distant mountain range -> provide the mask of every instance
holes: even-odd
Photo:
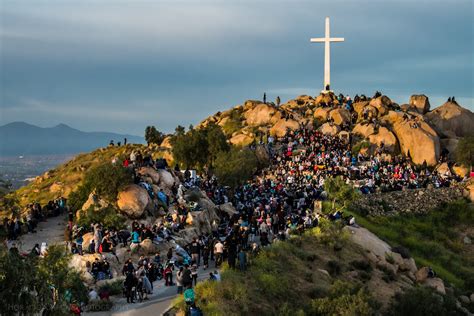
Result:
[[[73,154],[90,151],[100,147],[106,147],[112,139],[116,143],[120,141],[122,145],[125,137],[128,143],[144,143],[144,137],[105,132],[84,132],[70,127],[64,124],[60,124],[50,128],[43,128],[23,122],[13,122],[0,127],[0,156],[37,155]]]

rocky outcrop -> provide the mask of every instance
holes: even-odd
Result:
[[[246,121],[249,126],[257,126],[267,124],[270,122],[272,116],[275,114],[276,110],[275,108],[266,104],[262,103],[260,103],[253,108],[248,110],[244,114]]]
[[[329,116],[336,125],[342,125],[350,122],[351,118],[350,112],[348,110],[340,108],[338,108],[329,112]]]
[[[158,172],[153,168],[148,166],[146,167],[142,167],[136,172],[141,176],[150,178],[154,184],[159,184],[160,182],[160,176]]]
[[[367,138],[371,135],[375,133],[375,129],[373,123],[367,124],[360,123],[355,125],[352,131],[353,134],[363,136],[361,137]]]
[[[160,147],[166,148],[168,149],[172,149],[171,138],[171,136],[166,136],[168,137],[165,137],[160,145]]]
[[[255,140],[251,136],[243,134],[239,134],[232,136],[229,140],[231,144],[238,146],[246,146],[252,143]]]
[[[372,152],[375,152],[376,149],[381,147],[383,143],[385,151],[392,154],[396,152],[398,143],[396,138],[395,136],[391,131],[384,127],[379,127],[377,132],[378,133],[369,135],[368,139],[372,146]]]
[[[448,187],[450,188],[424,189],[397,191],[364,195],[354,202],[354,206],[363,213],[374,216],[387,216],[406,213],[425,214],[433,209],[438,207],[445,203],[452,202],[462,197],[462,187]]]
[[[227,213],[229,217],[231,217],[239,212],[237,212],[237,211],[231,202],[230,202],[223,204],[219,205],[220,212],[221,211]]]
[[[430,108],[429,98],[425,95],[412,95],[410,98],[409,102],[409,106],[408,110],[412,110],[416,111],[421,114],[424,114],[428,112]]]
[[[380,116],[387,114],[392,104],[392,101],[386,96],[385,95],[372,99],[369,103],[369,105],[377,110],[377,115]]]
[[[299,128],[300,124],[296,121],[292,119],[285,119],[281,118],[283,119],[278,120],[270,130],[270,134],[274,136],[281,137],[283,137],[286,133],[288,129],[291,130],[295,130]]]
[[[146,209],[150,209],[152,205],[151,199],[147,191],[143,188],[137,185],[133,184],[125,187],[123,190],[119,192],[118,197],[117,204],[121,212],[128,216],[130,218],[140,218],[144,213]]]
[[[405,155],[409,155],[414,163],[420,165],[424,163],[424,160],[430,166],[436,165],[440,154],[440,140],[435,131],[426,123],[419,120],[417,121],[404,119],[402,113],[398,113],[391,111],[386,117],[392,124],[392,130],[399,142],[401,152]]]
[[[464,192],[463,192],[465,197],[470,199],[470,201],[474,203],[474,182],[472,179],[466,186]]]
[[[444,137],[457,137],[474,136],[474,113],[460,106],[454,102],[446,102],[446,103],[425,115],[429,121],[438,132],[438,133]]]
[[[159,181],[158,186],[165,191],[166,194],[171,194],[173,186],[178,185],[180,182],[178,177],[176,176],[171,172],[167,170],[162,169],[158,169],[157,172],[159,176]]]
[[[157,245],[154,244],[151,239],[144,239],[140,244],[140,248],[141,252],[145,255],[154,255],[158,250],[158,249]]]
[[[331,109],[329,108],[327,108],[319,107],[315,109],[313,113],[314,118],[320,121],[321,122],[326,122],[328,118],[329,114],[329,113]]]
[[[338,125],[328,123],[324,123],[319,129],[320,132],[325,135],[329,135],[334,136],[338,134],[341,129],[340,128]]]

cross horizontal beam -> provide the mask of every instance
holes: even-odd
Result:
[[[343,42],[344,40],[344,38],[311,38],[310,41],[313,42],[326,42],[328,40],[330,42]]]

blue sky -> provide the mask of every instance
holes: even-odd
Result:
[[[111,131],[142,135],[146,125],[154,125],[166,132],[172,131],[176,125],[196,124],[207,116],[250,99],[261,98],[264,90],[270,100],[279,95],[284,101],[302,94],[316,94],[322,89],[323,71],[323,45],[310,43],[309,38],[324,36],[324,16],[331,16],[331,36],[345,37],[345,42],[332,44],[332,89],[345,94],[364,93],[370,95],[378,89],[400,104],[406,103],[411,94],[424,93],[430,97],[432,108],[441,105],[448,96],[454,95],[462,106],[474,109],[473,82],[474,65],[473,30],[473,0],[430,1],[386,0],[241,1],[173,0],[168,1],[112,0],[0,0],[0,124],[21,120],[42,126],[53,126],[61,122],[86,131]]]

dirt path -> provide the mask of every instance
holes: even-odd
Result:
[[[48,218],[47,222],[40,222],[36,229],[36,233],[29,233],[20,237],[18,247],[21,252],[29,252],[34,246],[37,243],[41,245],[42,242],[47,242],[48,245],[64,242],[64,231],[66,223],[66,219],[65,215],[61,215],[56,217]]]

